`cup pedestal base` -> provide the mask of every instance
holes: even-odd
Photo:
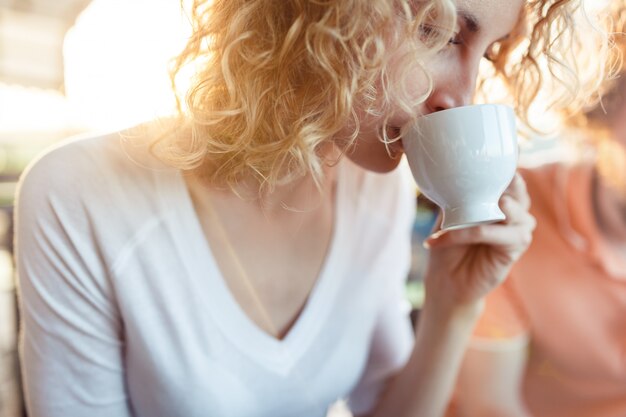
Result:
[[[453,230],[471,227],[482,224],[492,223],[505,220],[505,216],[496,203],[483,203],[465,207],[447,208],[443,210],[443,222],[441,228],[443,230]]]

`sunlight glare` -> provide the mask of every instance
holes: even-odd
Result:
[[[159,116],[170,114],[174,111],[175,102],[168,75],[168,61],[182,49],[190,31],[188,21],[178,1],[166,0],[94,0],[78,19],[75,25],[67,34],[64,45],[65,89],[68,100],[78,118],[86,127],[104,129],[115,129],[129,126]]]

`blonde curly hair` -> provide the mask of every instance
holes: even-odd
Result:
[[[322,177],[323,158],[318,151],[321,145],[350,125],[347,144],[353,143],[359,132],[357,109],[386,120],[391,106],[418,116],[418,106],[427,99],[433,89],[430,81],[419,97],[409,97],[406,86],[409,73],[419,70],[430,80],[423,63],[447,45],[456,25],[456,8],[453,0],[194,0],[189,15],[194,31],[183,51],[174,61],[171,74],[173,87],[184,66],[194,65],[195,76],[184,98],[186,109],[179,105],[181,119],[184,123],[183,134],[164,136],[154,143],[153,152],[168,164],[183,170],[201,169],[211,183],[232,186],[252,174],[262,188],[270,189],[285,178],[310,173],[318,180]],[[518,111],[523,118],[544,82],[540,59],[546,56],[549,71],[565,88],[569,103],[581,100],[590,89],[576,77],[577,59],[571,53],[571,45],[581,34],[573,30],[573,17],[579,5],[577,0],[529,0],[513,36],[493,48],[489,56],[498,75],[505,80],[515,98]],[[390,65],[389,50],[404,52]],[[387,139],[382,128],[381,141]],[[425,27],[438,29],[425,31]]]
[[[600,99],[589,103],[577,112],[572,111],[570,117],[566,120],[567,126],[582,130],[585,136],[599,140],[603,140],[610,136],[610,128],[619,109],[626,105],[626,66],[624,62],[624,56],[626,52],[626,0],[612,0],[604,12],[604,25],[609,35],[609,42],[611,46],[611,57],[614,70],[610,77],[604,78],[598,90]]]
[[[622,199],[626,199],[626,192],[623,188],[626,184],[626,154],[622,143],[614,137],[615,123],[621,123],[619,119],[626,103],[626,65],[623,58],[626,53],[626,0],[612,0],[603,11],[603,26],[609,34],[609,38],[611,62],[614,70],[610,77],[603,79],[598,91],[601,99],[590,102],[585,106],[577,111],[572,110],[565,121],[565,126],[568,130],[564,138],[578,152],[573,155],[581,160],[594,162],[595,167],[603,182],[611,187]]]

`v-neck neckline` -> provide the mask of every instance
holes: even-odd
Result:
[[[180,191],[179,200],[181,204],[180,210],[184,233],[176,234],[182,246],[190,249],[186,253],[190,265],[194,265],[192,272],[198,288],[202,288],[207,307],[215,323],[230,341],[249,356],[258,357],[270,368],[283,373],[288,373],[306,348],[318,334],[331,310],[339,283],[335,272],[341,259],[339,252],[343,244],[341,240],[345,234],[341,231],[344,226],[345,170],[344,163],[339,163],[335,191],[333,225],[328,249],[320,271],[303,307],[285,336],[280,339],[271,335],[257,325],[245,312],[227,285],[204,233],[190,194],[181,171],[177,173],[176,189]]]

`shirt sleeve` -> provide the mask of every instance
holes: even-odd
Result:
[[[22,321],[20,349],[26,405],[30,417],[124,417],[131,416],[130,405],[125,386],[123,359],[123,344],[121,319],[113,301],[113,292],[85,205],[79,199],[89,177],[76,168],[84,164],[77,155],[57,150],[45,156],[28,169],[19,186],[16,207],[16,258],[19,281],[20,308]]]
[[[393,302],[389,303],[381,313],[375,329],[367,367],[358,385],[351,393],[348,402],[350,409],[355,416],[366,414],[372,411],[388,379],[402,369],[408,360],[413,348],[414,341],[413,332],[409,316],[410,306],[405,299],[398,298]]]
[[[400,171],[398,204],[397,229],[390,251],[393,255],[389,263],[395,267],[387,270],[391,272],[384,290],[384,294],[374,330],[367,365],[359,383],[348,398],[348,405],[352,413],[357,416],[371,412],[376,404],[389,379],[403,368],[407,362],[413,349],[414,341],[414,333],[410,318],[411,306],[406,296],[406,282],[409,273],[411,260],[411,231],[415,219],[416,201],[416,190],[409,173]]]

